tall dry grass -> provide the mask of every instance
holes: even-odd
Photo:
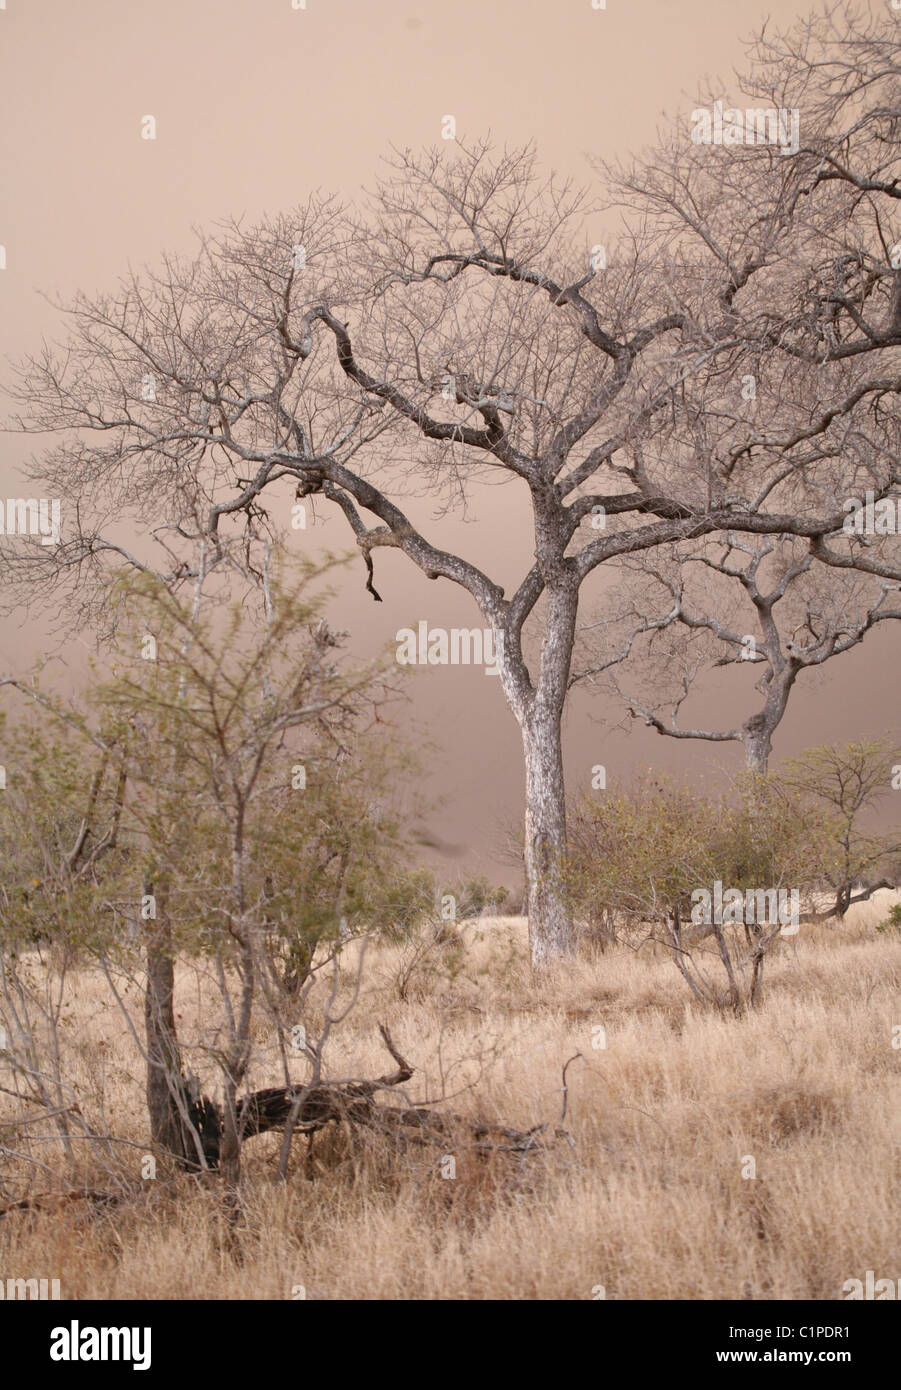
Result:
[[[624,949],[574,963],[537,985],[529,977],[524,923],[514,918],[465,926],[461,941],[398,992],[399,948],[370,950],[359,1004],[336,1034],[328,1057],[331,1076],[374,1076],[390,1068],[375,1026],[384,1019],[417,1072],[406,1093],[414,1100],[447,1092],[457,1112],[501,1119],[521,1128],[561,1118],[561,1066],[571,1055],[566,1137],[526,1158],[478,1159],[459,1146],[455,1178],[445,1178],[433,1150],[391,1153],[374,1140],[337,1133],[319,1140],[309,1181],[300,1139],[288,1185],[276,1182],[278,1136],[265,1136],[245,1146],[246,1221],[235,1246],[225,1239],[216,1185],[159,1171],[128,1201],[106,1211],[78,1202],[66,1210],[12,1212],[0,1221],[0,1277],[57,1276],[67,1298],[291,1299],[303,1288],[308,1299],[592,1299],[602,1286],[608,1299],[841,1299],[843,1282],[873,1269],[878,1277],[901,1278],[901,1051],[892,1044],[901,1020],[901,938],[874,930],[897,895],[884,894],[836,926],[804,927],[769,960],[763,1005],[738,1019],[698,1008],[664,952]],[[83,971],[71,981],[71,1012],[64,1026],[64,1070],[94,1114],[103,1109],[110,1131],[136,1147],[118,1149],[138,1181],[147,1137],[140,1058],[102,979]],[[200,1040],[209,1024],[207,981],[185,968],[179,978],[179,1025],[186,1039]],[[280,1081],[272,1039],[261,1022],[249,1086]],[[79,1180],[104,1182],[86,1158]],[[44,1158],[53,1167],[57,1145],[48,1141]]]

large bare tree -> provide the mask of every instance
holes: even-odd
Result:
[[[343,512],[363,555],[375,598],[373,555],[383,545],[399,549],[429,578],[450,580],[470,595],[503,648],[501,683],[522,735],[526,785],[525,848],[533,961],[537,966],[574,949],[561,865],[566,835],[561,732],[581,589],[598,567],[619,557],[717,534],[798,536],[824,563],[868,567],[867,546],[840,543],[844,498],[857,493],[866,473],[882,496],[897,484],[891,407],[901,389],[901,271],[894,266],[891,222],[896,210],[899,40],[890,16],[869,20],[859,43],[842,17],[762,45],[745,86],[750,99],[801,111],[801,140],[786,153],[768,141],[766,115],[754,144],[698,144],[687,119],[677,121],[652,156],[631,168],[603,171],[599,204],[540,172],[531,149],[493,156],[485,144],[394,156],[369,208],[347,215],[323,200],[251,227],[233,226],[203,244],[197,256],[73,305],[70,341],[24,364],[19,390],[24,428],[66,432],[66,441],[37,465],[66,504],[71,524],[63,544],[38,556],[54,582],[76,587],[114,556],[147,565],[150,535],[168,554],[152,566],[175,581],[193,577],[183,546],[202,543],[205,565],[258,576],[286,478],[301,500],[317,495]],[[426,488],[453,506],[479,475],[507,482],[528,496],[535,557],[511,593],[465,555],[435,546],[404,504],[405,494]],[[772,408],[754,417],[740,407],[747,377]],[[848,455],[847,429],[866,435],[863,450]],[[144,531],[141,548],[128,543],[127,521]]]

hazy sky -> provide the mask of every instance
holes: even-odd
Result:
[[[768,12],[755,0],[607,0],[607,10],[593,10],[591,0],[447,0],[421,5],[373,0],[310,0],[295,10],[291,0],[8,0],[0,11],[0,239],[8,257],[0,278],[0,354],[15,358],[59,331],[59,316],[40,296],[111,287],[125,268],[154,262],[161,250],[190,251],[193,229],[242,212],[251,218],[299,203],[315,187],[352,197],[369,185],[389,145],[420,147],[439,142],[443,115],[454,114],[461,137],[492,133],[500,144],[535,140],[544,164],[589,182],[588,156],[626,154],[652,142],[662,113],[692,106],[705,77],[721,75],[728,95],[732,69],[742,64],[742,43]],[[447,800],[431,825],[462,867],[509,875],[496,861],[500,827],[521,815],[522,775],[518,732],[496,681],[478,669],[436,668],[415,677],[414,711],[438,744],[432,762],[433,790]],[[887,729],[897,709],[899,632],[881,630],[859,651],[828,665],[824,675],[802,677],[776,743],[777,752]],[[377,551],[379,606],[364,593],[360,565],[350,570],[333,618],[352,631],[354,649],[367,654],[392,641],[398,628],[425,618],[433,625],[481,625],[471,599],[448,583],[429,583],[399,553]],[[566,743],[570,788],[588,787],[592,763],[605,763],[609,777],[651,763],[712,770],[740,763],[738,745],[673,744],[641,729],[626,737],[604,733],[591,719],[598,706],[580,696],[568,717]],[[520,577],[532,554],[525,513],[510,488],[477,491],[470,519],[430,519],[427,505],[414,509],[433,540],[462,549],[504,584]],[[0,666],[17,668],[41,643],[41,619],[36,613],[22,636],[8,622],[0,633]],[[1,436],[0,493],[6,497],[25,452],[19,439]],[[734,672],[700,708],[725,723],[730,692],[751,673]],[[346,525],[333,519],[297,544],[347,547]],[[780,0],[774,15],[781,23],[810,10],[808,1]],[[141,120],[156,117],[157,139],[141,139]]]

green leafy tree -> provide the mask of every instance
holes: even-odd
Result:
[[[808,885],[815,873],[818,844],[824,832],[823,813],[764,778],[745,774],[728,790],[711,796],[704,788],[651,772],[629,787],[612,787],[600,797],[586,797],[573,812],[568,877],[575,912],[609,942],[611,913],[619,916],[636,932],[662,940],[672,951],[674,960],[696,997],[737,1009],[760,998],[764,957],[780,929],[780,923],[746,922],[742,933],[712,920],[696,926],[692,916],[697,890],[711,891],[714,883],[743,892],[778,891]],[[695,951],[713,949],[728,977],[725,989],[711,981]],[[713,947],[701,947],[711,937]]]
[[[852,904],[866,899],[878,888],[896,886],[901,866],[901,838],[897,831],[876,832],[872,827],[891,785],[892,769],[901,757],[896,741],[888,737],[855,740],[845,745],[820,745],[786,761],[777,772],[778,783],[802,797],[806,804],[816,807],[827,817],[827,830],[821,841],[820,884],[834,899],[830,915],[843,916]]]
[[[349,669],[341,658],[341,640],[321,617],[322,600],[309,592],[319,573],[308,568],[292,591],[273,585],[265,622],[240,607],[187,605],[151,576],[130,577],[117,599],[120,617],[104,672],[93,681],[85,709],[68,706],[34,686],[8,681],[31,699],[30,735],[16,738],[11,795],[0,802],[0,841],[21,837],[28,848],[2,903],[7,937],[58,939],[62,923],[83,925],[82,945],[99,954],[109,975],[138,952],[143,956],[148,1108],[154,1142],[186,1164],[202,1166],[208,1148],[203,1126],[205,1103],[188,1085],[174,1017],[175,961],[181,955],[207,956],[219,982],[222,1018],[214,1053],[222,1085],[221,1132],[212,1137],[229,1191],[236,1191],[241,1166],[236,1094],[247,1074],[254,1017],[264,1003],[282,1033],[320,943],[383,926],[397,891],[410,897],[404,817],[416,800],[413,762],[393,741],[383,713],[397,691],[378,665]],[[30,877],[40,880],[39,908],[24,923],[15,917]]]

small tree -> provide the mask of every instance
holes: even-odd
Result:
[[[703,893],[714,894],[717,882],[723,891],[746,893],[769,895],[810,884],[822,824],[810,806],[758,778],[740,778],[729,794],[709,795],[697,786],[649,773],[630,788],[611,787],[600,799],[585,797],[573,813],[568,878],[575,908],[592,926],[605,925],[610,911],[620,914],[638,935],[663,942],[696,998],[736,1010],[760,999],[765,956],[785,923],[743,913],[698,922],[697,901]],[[726,975],[726,986],[717,983],[705,969],[704,956],[719,961]],[[714,948],[702,944],[713,937]]]
[[[384,723],[369,737],[392,690],[378,667],[345,670],[339,660],[340,641],[302,590],[315,575],[310,570],[293,592],[273,589],[270,619],[260,627],[238,608],[200,616],[151,576],[130,581],[119,599],[121,617],[105,679],[94,682],[89,715],[10,679],[46,717],[12,765],[14,797],[1,803],[12,835],[11,811],[23,806],[34,833],[34,817],[44,815],[45,837],[30,833],[22,871],[53,842],[53,887],[28,929],[56,941],[63,904],[70,919],[103,923],[83,944],[103,961],[110,983],[139,945],[146,957],[145,1020],[148,1108],[154,1142],[188,1166],[202,1166],[212,1149],[233,1197],[241,1174],[237,1092],[247,1074],[255,1013],[261,1003],[269,1008],[284,1043],[285,1013],[296,1017],[298,989],[311,970],[318,941],[337,942],[349,916],[357,929],[392,908],[381,879],[397,884],[404,875],[403,794],[395,773],[410,761],[386,740]],[[222,1021],[214,1054],[224,1089],[212,1136],[203,1131],[212,1109],[188,1082],[174,1015],[175,961],[181,955],[203,956],[212,964],[222,1000]],[[86,794],[84,766],[70,756],[61,763],[46,731],[67,728],[74,746],[94,759]],[[20,895],[7,889],[7,932],[22,931],[13,916]],[[54,800],[37,803],[50,768]],[[302,884],[295,882],[299,862],[308,871]]]
[[[878,833],[871,828],[876,813],[892,785],[892,772],[901,755],[893,739],[886,737],[857,740],[846,745],[823,745],[809,749],[797,757],[788,760],[777,770],[778,781],[825,815],[828,831],[822,842],[822,857],[818,866],[820,884],[830,892],[833,902],[826,916],[843,916],[852,904],[868,899],[878,888],[897,886],[901,864],[901,836],[896,832]]]

